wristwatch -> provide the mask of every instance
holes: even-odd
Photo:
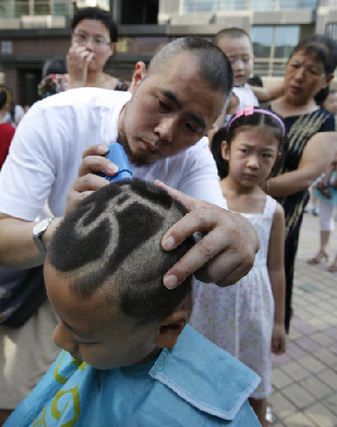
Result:
[[[42,241],[42,237],[45,232],[53,219],[49,217],[42,220],[37,223],[36,224],[33,229],[33,235],[32,233],[33,240],[39,250],[42,254],[46,254],[46,249]]]

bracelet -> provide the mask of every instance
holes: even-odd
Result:
[[[266,179],[265,184],[265,193],[268,194],[269,192],[269,183]]]

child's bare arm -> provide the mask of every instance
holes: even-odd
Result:
[[[227,105],[226,108],[223,109],[213,125],[216,129],[217,130],[222,127],[226,117],[226,115],[231,115],[235,114],[237,110],[240,103],[239,99],[236,94],[232,92],[230,100]]]
[[[211,147],[214,134],[222,127],[224,126],[224,123],[227,115],[231,115],[235,114],[240,103],[239,99],[238,98],[235,94],[236,93],[232,92],[230,100],[227,106],[222,111],[214,123],[211,129],[209,130],[207,135],[209,139],[210,143],[210,147]]]
[[[284,321],[285,313],[285,281],[284,258],[285,225],[284,212],[282,206],[278,204],[274,215],[269,244],[268,257],[267,265],[270,278],[275,305],[275,310],[274,325],[272,337],[272,352],[276,354],[281,354],[285,352],[286,342],[286,337]]]
[[[259,102],[263,102],[273,100],[283,95],[284,91],[284,82],[282,81],[283,82],[276,83],[266,88],[262,87],[250,86],[253,91]]]

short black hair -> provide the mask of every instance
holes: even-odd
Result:
[[[254,75],[248,79],[248,84],[250,84],[252,86],[263,87],[263,82],[260,76],[256,75]]]
[[[65,74],[67,73],[67,69],[66,60],[64,56],[55,56],[44,63],[42,70],[42,77],[45,77],[50,74]]]
[[[305,54],[311,56],[316,60],[321,62],[324,68],[326,76],[330,77],[333,73],[337,65],[337,43],[327,35],[319,34],[314,34],[310,36],[301,40],[295,48],[291,54],[289,59],[291,59],[294,54],[301,51]]]
[[[218,31],[213,38],[212,42],[216,45],[218,45],[219,41],[224,37],[235,38],[247,37],[250,41],[250,37],[249,35],[244,29],[237,27],[228,27]]]
[[[103,25],[107,28],[110,34],[110,42],[117,42],[118,38],[118,28],[116,22],[112,18],[111,13],[96,7],[88,7],[86,8],[82,8],[77,11],[72,20],[71,24],[71,28],[72,32],[81,21],[86,19],[91,20],[96,20],[101,21]]]
[[[160,243],[165,232],[187,212],[182,205],[170,197],[165,191],[139,179],[114,182],[96,191],[85,199],[76,210],[65,217],[54,234],[48,250],[47,261],[57,270],[70,278],[71,290],[82,298],[88,298],[102,287],[107,294],[107,303],[114,290],[118,290],[120,308],[124,314],[136,320],[136,325],[141,325],[164,318],[173,312],[182,302],[191,288],[191,276],[174,290],[168,290],[163,284],[163,277],[167,270],[189,250],[195,242],[192,236],[174,250],[164,252]]]
[[[317,105],[322,106],[322,105],[328,96],[330,92],[330,90],[329,86],[325,86],[327,87],[321,89],[315,96],[314,98]]]
[[[156,54],[150,62],[148,74],[151,75],[152,73],[165,72],[170,61],[183,52],[189,51],[196,55],[199,61],[200,66],[199,73],[211,87],[223,93],[228,96],[233,87],[234,78],[231,65],[226,55],[217,46],[205,39],[198,37],[186,37],[179,38],[169,43]]]

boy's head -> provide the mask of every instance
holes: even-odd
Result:
[[[50,301],[60,318],[54,334],[56,344],[68,351],[75,357],[99,369],[110,369],[142,362],[154,357],[160,348],[172,347],[187,321],[187,313],[180,307],[191,287],[191,277],[174,290],[167,290],[162,283],[163,274],[194,244],[193,238],[188,239],[174,251],[166,252],[161,248],[160,242],[165,232],[186,213],[185,209],[162,190],[140,180],[129,180],[109,184],[87,197],[77,209],[66,217],[55,232],[49,248],[45,268],[45,282]]]
[[[254,59],[253,48],[248,33],[242,29],[232,27],[234,28],[227,28],[220,31],[214,36],[213,43],[217,46],[227,55],[232,67],[234,75],[234,87],[242,87],[247,83],[249,78],[253,71]]]

